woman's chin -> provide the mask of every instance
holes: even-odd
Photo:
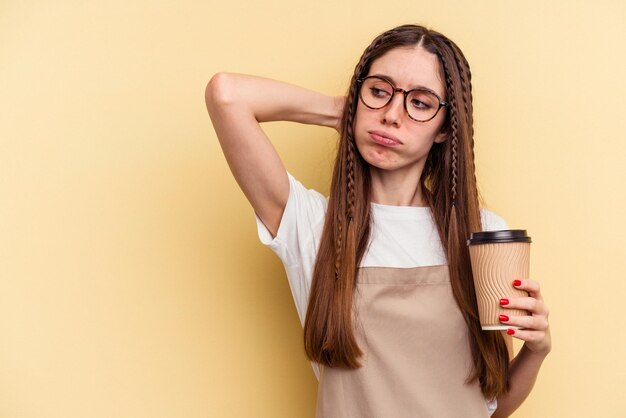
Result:
[[[389,170],[397,168],[400,165],[396,154],[385,149],[377,149],[371,148],[361,153],[364,160],[372,167],[384,170]]]

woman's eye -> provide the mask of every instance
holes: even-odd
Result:
[[[382,89],[377,89],[379,88],[372,87],[370,90],[373,96],[378,97],[384,97],[388,95],[389,93],[386,91]]]
[[[428,109],[432,106],[430,106],[426,103],[417,99],[413,99],[412,101],[411,99],[411,105],[414,107],[418,109]]]

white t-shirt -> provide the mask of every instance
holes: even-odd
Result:
[[[308,302],[314,264],[322,233],[328,201],[326,197],[314,190],[305,187],[288,172],[290,186],[289,197],[275,238],[271,234],[261,220],[256,216],[257,229],[260,241],[274,251],[283,262],[300,321],[304,324]],[[429,207],[393,206],[371,203],[372,227],[369,243],[360,265],[362,267],[388,267],[407,268],[448,264],[433,218]],[[500,230],[509,229],[505,221],[493,212],[481,208],[480,213],[483,230]],[[491,414],[496,409],[495,400],[487,403]],[[319,380],[319,366],[315,363],[311,363],[316,375]]]

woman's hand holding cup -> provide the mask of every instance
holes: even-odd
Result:
[[[551,339],[548,320],[549,310],[542,297],[539,282],[529,279],[518,279],[513,281],[512,286],[516,289],[528,292],[528,297],[516,297],[504,298],[500,300],[500,308],[505,309],[515,309],[528,311],[529,315],[525,316],[509,316],[504,314],[499,317],[502,324],[522,328],[520,329],[509,328],[506,333],[525,342],[525,346],[534,353],[545,356],[551,351]]]

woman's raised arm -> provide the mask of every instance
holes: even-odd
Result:
[[[343,98],[328,96],[286,83],[258,77],[228,73],[217,73],[208,83],[205,93],[206,105],[222,149],[231,170],[240,187],[258,215],[273,236],[276,235],[289,194],[289,184],[285,168],[275,149],[259,125],[262,122],[282,120],[338,128],[344,102]]]

